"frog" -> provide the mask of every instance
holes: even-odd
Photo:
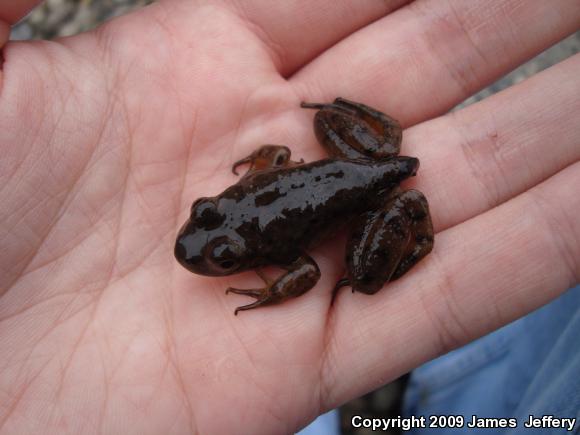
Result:
[[[431,251],[434,243],[433,227],[427,200],[419,190],[403,190],[399,184],[417,173],[419,162],[418,158],[399,155],[402,139],[402,126],[397,120],[367,105],[338,97],[331,103],[301,103],[302,108],[316,110],[313,121],[315,137],[328,154],[327,158],[307,163],[291,160],[291,150],[285,145],[265,144],[232,165],[232,172],[237,175],[237,167],[248,164],[247,172],[234,184],[216,196],[199,198],[193,202],[188,219],[179,230],[174,249],[175,259],[192,273],[208,276],[226,276],[252,270],[258,274],[265,285],[247,289],[228,287],[225,292],[252,297],[254,302],[237,307],[234,313],[277,304],[300,296],[312,289],[321,277],[320,268],[308,252],[324,240],[346,227],[345,272],[332,291],[332,302],[340,288],[350,286],[352,291],[370,295],[377,293],[387,283],[399,279]],[[263,269],[269,266],[279,267],[284,272],[275,279],[265,276]]]

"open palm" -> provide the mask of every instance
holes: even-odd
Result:
[[[5,47],[0,106],[0,350],[0,433],[291,433],[320,413],[392,379],[424,361],[486,333],[550,301],[578,280],[580,251],[580,162],[580,55],[509,90],[461,111],[435,118],[506,71],[580,27],[580,7],[568,0],[527,4],[510,0],[495,3],[454,1],[333,2],[328,0],[283,2],[201,2],[166,0],[111,22],[96,31],[56,42],[10,43]],[[406,128],[401,154],[419,157],[422,166],[414,183],[429,199],[437,233],[434,252],[397,282],[373,296],[343,292],[330,307],[331,288],[343,270],[340,243],[332,242],[313,252],[323,276],[312,292],[285,304],[232,315],[235,307],[250,302],[242,296],[223,294],[226,286],[251,287],[261,281],[251,273],[224,278],[205,278],[188,273],[173,258],[174,238],[194,198],[216,194],[236,181],[230,164],[265,143],[288,144],[296,159],[314,160],[323,156],[311,128],[312,113],[299,109],[299,101],[329,101],[338,95],[364,102],[398,118]]]

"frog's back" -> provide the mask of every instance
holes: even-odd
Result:
[[[341,224],[364,211],[375,202],[380,202],[393,187],[416,170],[417,160],[409,157],[399,157],[382,162],[327,159],[289,168],[261,171],[250,175],[220,194],[219,208],[224,211],[232,226],[245,238],[262,241],[260,249],[270,251],[273,256],[285,245],[297,252],[307,248]]]

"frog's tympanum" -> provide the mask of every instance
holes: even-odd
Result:
[[[355,291],[373,295],[386,283],[400,277],[431,251],[433,244],[433,231],[427,202],[423,194],[415,190],[402,191],[398,185],[405,179],[416,174],[420,163],[417,158],[398,156],[403,131],[396,120],[370,107],[338,97],[332,104],[302,103],[303,108],[317,109],[314,122],[316,137],[331,157],[310,163],[291,161],[288,147],[277,145],[264,145],[247,157],[235,163],[232,170],[245,163],[250,165],[248,172],[236,183],[217,196],[200,198],[192,204],[190,217],[180,230],[175,247],[175,257],[188,270],[200,275],[222,276],[255,269],[265,283],[265,287],[249,289],[228,288],[225,292],[251,296],[256,302],[236,308],[235,312],[278,303],[302,295],[316,284],[320,276],[319,267],[306,251],[345,224],[349,230],[346,252],[346,277],[337,282],[334,295],[340,287],[348,285]],[[286,270],[278,279],[271,280],[261,274],[259,267],[274,265]]]

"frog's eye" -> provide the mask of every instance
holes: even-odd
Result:
[[[224,273],[230,272],[238,268],[240,264],[240,247],[236,244],[227,239],[219,239],[210,246],[209,257],[213,266],[221,272]]]
[[[224,216],[220,215],[214,202],[208,198],[200,198],[193,203],[191,209],[191,220],[198,226],[205,229],[213,229],[220,225],[224,221]]]

